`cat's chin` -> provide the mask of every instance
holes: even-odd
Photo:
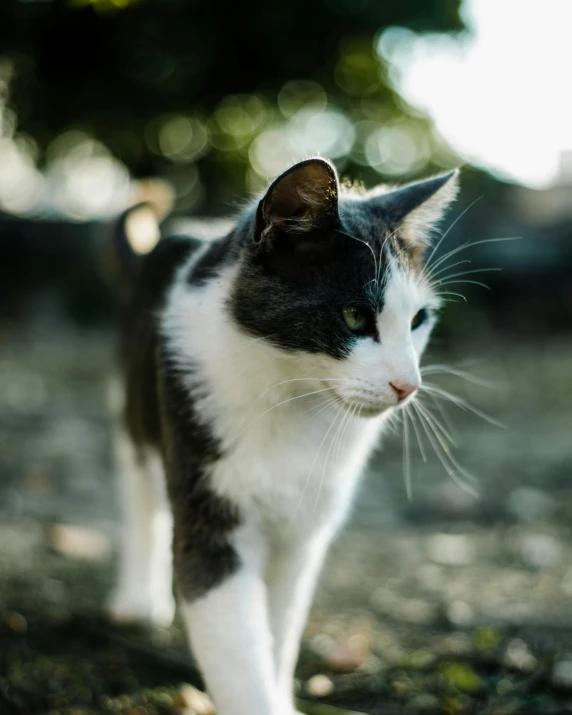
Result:
[[[392,409],[395,408],[395,405],[386,404],[378,405],[353,399],[352,400],[345,398],[342,403],[346,410],[356,416],[364,418],[373,418],[378,417]]]

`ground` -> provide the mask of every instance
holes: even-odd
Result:
[[[508,426],[502,430],[463,410],[448,410],[462,464],[479,478],[477,499],[456,487],[434,455],[427,453],[427,462],[412,448],[413,499],[405,496],[401,434],[388,435],[368,471],[348,525],[333,548],[325,568],[305,636],[298,677],[302,709],[326,715],[325,705],[372,714],[439,712],[460,713],[572,712],[572,454],[568,396],[572,380],[572,343],[551,343],[462,346],[454,356],[437,351],[426,362],[464,364],[493,384],[486,388],[450,375],[437,375],[435,382],[463,395]],[[33,338],[6,335],[0,375],[0,713],[74,714],[113,713],[147,715],[201,712],[185,683],[201,686],[177,624],[168,631],[130,631],[112,626],[103,618],[103,606],[111,585],[118,521],[110,453],[110,425],[107,409],[109,377],[113,370],[112,338],[105,331],[81,334],[55,329],[34,332]]]

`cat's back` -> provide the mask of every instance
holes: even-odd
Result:
[[[125,379],[125,415],[128,431],[135,442],[141,444],[150,443],[155,445],[159,443],[160,437],[157,392],[157,348],[159,342],[157,316],[165,302],[178,272],[195,254],[204,249],[204,242],[189,235],[172,235],[162,239],[151,252],[143,257],[133,278],[123,316],[120,343],[121,361]]]

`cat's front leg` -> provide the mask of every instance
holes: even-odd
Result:
[[[317,579],[331,538],[330,529],[324,529],[307,539],[293,540],[289,543],[278,546],[271,553],[267,575],[270,617],[280,701],[284,715],[290,715],[296,712],[293,701],[293,682],[300,642],[311,604]]]
[[[174,519],[173,557],[177,583],[181,598],[181,609],[191,647],[218,715],[283,715],[278,700],[264,573],[267,557],[267,541],[257,529],[257,513],[248,514],[232,499],[223,495],[220,488],[225,469],[234,469],[213,446],[212,438],[192,416],[192,410],[182,397],[177,381],[166,364],[162,374],[163,436],[168,488]]]
[[[218,715],[282,715],[277,695],[271,635],[268,621],[266,587],[263,578],[262,550],[255,544],[245,544],[240,533],[230,538],[228,543],[213,543],[209,549],[196,550],[186,547],[183,554],[175,544],[175,561],[178,579],[184,599],[182,610],[190,643]],[[233,549],[236,559],[230,556]]]

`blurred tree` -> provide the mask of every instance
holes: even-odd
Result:
[[[418,158],[422,141],[414,135],[426,133],[428,124],[413,113],[406,131],[395,126],[409,111],[390,89],[384,65],[375,50],[375,39],[387,26],[400,25],[416,31],[460,31],[459,0],[292,0],[254,0],[209,2],[200,0],[6,0],[0,4],[0,48],[11,64],[10,103],[18,118],[18,132],[36,144],[40,162],[49,162],[62,147],[61,141],[50,154],[50,145],[66,128],[80,130],[104,143],[135,175],[167,174],[180,189],[180,208],[196,207],[201,185],[206,184],[214,206],[251,188],[293,158],[284,129],[295,120],[298,134],[308,138],[301,152],[323,151],[354,170],[349,173],[367,178],[367,173],[409,175],[425,167],[418,160],[392,167],[386,149],[396,144]],[[194,187],[194,198],[185,198],[185,187]],[[386,122],[394,129],[389,134],[379,133]],[[431,151],[423,151],[425,165],[431,158]]]

